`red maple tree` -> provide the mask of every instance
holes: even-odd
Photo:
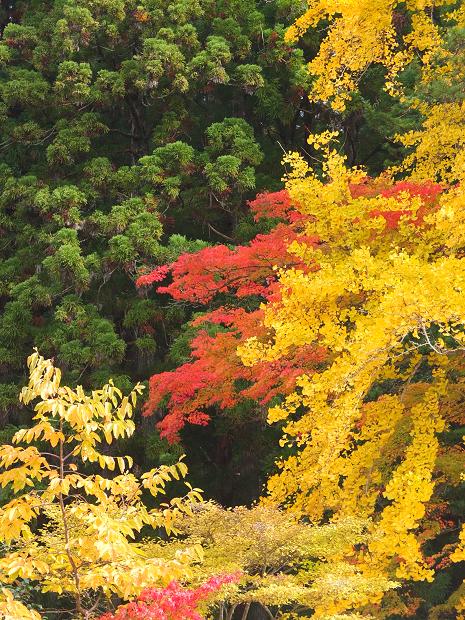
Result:
[[[113,613],[109,612],[101,616],[99,620],[203,620],[198,611],[199,603],[206,600],[220,589],[222,585],[234,582],[239,578],[239,574],[232,574],[212,577],[195,589],[184,588],[178,582],[174,581],[164,588],[148,588],[142,591],[137,600],[121,606]]]
[[[167,413],[158,425],[162,436],[172,442],[178,440],[179,432],[186,423],[202,425],[209,424],[211,408],[228,409],[245,399],[252,399],[264,407],[276,395],[289,393],[294,389],[296,378],[324,359],[324,351],[305,346],[279,362],[263,362],[251,368],[244,367],[236,353],[238,345],[251,336],[266,337],[266,330],[262,324],[263,311],[259,308],[259,302],[279,297],[278,268],[292,266],[307,269],[287,248],[297,238],[316,245],[319,239],[304,236],[305,219],[292,204],[287,191],[260,194],[249,204],[255,219],[272,218],[280,220],[269,233],[257,235],[249,244],[231,248],[225,245],[208,247],[194,254],[183,254],[172,265],[159,267],[138,279],[137,286],[146,286],[172,275],[171,283],[156,288],[158,292],[168,294],[177,301],[185,301],[206,306],[217,300],[222,295],[228,297],[225,303],[195,319],[190,325],[199,328],[191,343],[191,360],[175,369],[152,376],[149,383],[149,397],[144,408],[145,415],[150,415],[164,403]],[[213,333],[207,327],[217,326]]]

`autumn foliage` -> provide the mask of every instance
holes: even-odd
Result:
[[[437,560],[428,556],[429,545],[440,544],[441,522],[435,532],[426,516],[441,500],[442,489],[438,481],[453,489],[460,482],[446,464],[456,458],[461,438],[444,440],[455,428],[457,435],[465,422],[461,408],[464,366],[463,295],[463,188],[459,185],[405,182],[382,186],[380,179],[373,184],[361,170],[347,168],[343,157],[331,146],[331,134],[313,137],[326,158],[323,179],[297,154],[289,154],[288,190],[306,217],[305,234],[318,236],[321,242],[315,249],[298,239],[289,250],[318,270],[305,271],[291,267],[280,270],[281,296],[267,302],[263,323],[273,335],[264,339],[256,335],[238,347],[243,363],[252,366],[285,358],[297,346],[324,346],[328,356],[320,368],[297,378],[295,390],[268,410],[268,422],[283,424],[282,444],[289,453],[277,463],[279,472],[269,478],[267,501],[319,522],[329,511],[335,520],[352,513],[373,519],[373,538],[364,559],[372,569],[405,580],[433,582]],[[457,548],[449,557],[452,563],[463,558],[463,542]],[[442,513],[454,515],[450,503]],[[444,566],[446,549],[437,566]],[[459,516],[452,518],[458,527]]]
[[[465,620],[465,501],[465,0],[213,0],[54,0],[12,5],[0,14],[0,124],[3,136],[0,151],[0,369],[0,617],[10,620],[39,620],[42,616],[81,620],[246,620],[257,617],[326,620],[417,618]],[[17,387],[23,383],[25,351],[32,349],[28,381],[17,404]],[[151,375],[142,413],[155,418],[157,429],[137,409],[144,379]],[[185,447],[191,472],[206,493],[186,482]],[[160,500],[172,482],[177,496]]]
[[[289,354],[286,358],[276,362],[259,364],[251,370],[243,365],[236,353],[237,345],[255,334],[266,335],[266,330],[262,324],[263,312],[258,302],[273,299],[279,292],[277,285],[277,270],[286,265],[294,265],[306,270],[310,269],[288,252],[289,245],[298,238],[304,238],[310,244],[317,244],[317,237],[302,236],[303,218],[293,206],[287,192],[283,191],[270,194],[262,194],[249,203],[255,219],[274,218],[281,220],[268,234],[260,234],[250,244],[233,248],[221,245],[206,248],[194,254],[185,254],[169,266],[159,267],[138,279],[138,286],[144,286],[159,281],[170,274],[173,282],[156,288],[158,292],[170,295],[173,299],[207,307],[206,311],[190,323],[199,330],[190,343],[192,360],[171,371],[154,375],[150,380],[149,397],[145,405],[145,412],[148,416],[164,403],[167,413],[159,425],[162,435],[174,442],[185,423],[205,425],[209,422],[211,408],[227,409],[246,399],[254,399],[264,407],[277,395],[290,393],[303,368],[309,369],[324,358],[324,350],[318,347],[305,347]],[[226,297],[226,303],[216,302]],[[212,334],[211,326],[217,326]],[[214,309],[207,308],[210,303]]]
[[[247,399],[255,400],[265,409],[273,399],[291,393],[299,376],[325,360],[325,349],[319,345],[295,347],[279,360],[260,360],[252,367],[244,366],[236,352],[238,346],[250,337],[265,338],[268,330],[263,323],[263,310],[256,301],[273,302],[280,298],[278,275],[280,268],[294,268],[306,272],[319,269],[317,262],[306,263],[288,249],[294,241],[318,248],[319,236],[304,233],[308,216],[298,210],[286,190],[278,192],[258,195],[249,205],[255,219],[274,218],[281,221],[268,233],[259,235],[248,245],[231,248],[224,245],[209,247],[194,254],[185,254],[172,264],[155,268],[152,272],[139,277],[137,284],[142,287],[161,282],[170,276],[172,280],[169,284],[157,286],[157,292],[170,295],[174,300],[208,307],[206,311],[190,322],[198,331],[191,341],[191,360],[172,371],[156,374],[150,378],[149,397],[143,408],[148,416],[161,407],[166,413],[158,425],[162,435],[174,442],[185,424],[208,425],[212,407],[224,411]],[[442,188],[439,184],[402,182],[396,184],[367,178],[349,186],[353,198],[364,197],[395,198],[388,211],[373,207],[366,215],[370,218],[383,218],[386,232],[396,228],[401,219],[418,225],[426,213],[432,209]],[[405,196],[416,197],[421,203],[415,212],[405,206]],[[395,197],[399,198],[399,208],[396,207]],[[212,334],[211,326],[219,326]]]
[[[164,588],[148,588],[142,591],[137,600],[120,607],[113,613],[109,612],[101,616],[100,620],[202,620],[203,616],[199,614],[198,607],[200,603],[205,601],[220,589],[222,585],[238,580],[238,574],[212,576],[205,582],[196,588],[187,588],[180,585],[177,581],[173,581]]]
[[[187,484],[186,495],[154,507],[147,507],[142,499],[143,492],[155,497],[165,493],[167,482],[185,478],[188,469],[182,461],[143,473],[139,481],[130,470],[133,463],[131,456],[110,456],[108,446],[118,439],[131,436],[135,429],[133,411],[143,387],[139,383],[127,397],[111,382],[88,395],[80,385],[74,390],[61,384],[61,371],[36,351],[28,359],[30,374],[29,384],[21,391],[21,402],[34,404],[33,426],[16,431],[11,443],[0,446],[0,487],[10,492],[10,499],[0,507],[0,541],[3,547],[0,562],[0,616],[8,618],[40,618],[36,611],[28,609],[13,597],[10,587],[22,582],[36,583],[40,591],[66,597],[67,611],[79,617],[89,617],[102,597],[114,595],[126,600],[139,594],[141,590],[155,583],[168,583],[189,573],[189,564],[199,559],[198,549],[184,550],[169,561],[151,554],[148,548],[135,541],[136,536],[144,527],[154,535],[161,528],[170,534],[175,527],[175,520],[184,512],[192,512],[192,507],[202,499],[198,490]],[[85,474],[88,464],[98,465],[100,474]],[[105,469],[113,474],[105,477]]]

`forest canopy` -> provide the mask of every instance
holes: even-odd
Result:
[[[10,620],[236,620],[465,618],[465,416],[465,110],[464,106],[465,10],[464,0],[343,0],[9,0],[0,11],[0,616]]]

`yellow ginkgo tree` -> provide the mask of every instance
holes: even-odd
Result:
[[[143,386],[137,385],[127,397],[111,382],[88,395],[80,386],[74,390],[61,384],[61,371],[36,351],[28,359],[30,374],[29,384],[21,391],[20,398],[24,405],[35,401],[33,427],[17,431],[10,445],[0,446],[0,486],[9,489],[13,498],[0,508],[0,541],[6,550],[0,563],[0,616],[11,618],[38,618],[38,613],[28,610],[12,597],[12,587],[25,579],[37,583],[43,592],[51,592],[78,617],[89,618],[105,605],[100,602],[113,595],[125,600],[139,593],[142,588],[189,575],[189,564],[198,559],[200,551],[196,546],[181,550],[171,562],[149,553],[150,547],[137,542],[136,536],[144,527],[174,531],[176,516],[191,511],[193,505],[201,499],[199,491],[188,484],[185,496],[149,509],[144,502],[144,495],[157,496],[164,493],[168,482],[186,477],[187,467],[183,462],[149,471],[137,479],[130,471],[133,462],[130,457],[117,457],[109,455],[109,446],[114,440],[132,435],[135,429],[133,410]],[[92,470],[109,472],[107,477]]]
[[[382,192],[358,170],[346,168],[343,158],[328,145],[331,135],[312,138],[325,155],[323,180],[298,155],[290,154],[287,189],[300,210],[309,217],[305,232],[308,237],[320,239],[317,246],[295,241],[290,249],[308,265],[308,270],[292,268],[280,270],[281,296],[266,306],[264,322],[270,333],[267,339],[252,338],[239,350],[244,362],[251,365],[260,360],[277,360],[302,345],[325,347],[328,361],[316,372],[298,377],[296,390],[268,412],[269,422],[283,422],[283,443],[289,455],[278,462],[279,472],[268,480],[268,499],[316,522],[329,514],[335,519],[350,515],[374,518],[375,532],[366,560],[370,568],[408,580],[434,580],[434,570],[423,554],[421,537],[417,536],[441,472],[436,463],[444,451],[439,439],[446,426],[460,422],[464,387],[457,378],[463,375],[465,348],[464,188],[458,185],[445,190],[431,185],[398,184]]]

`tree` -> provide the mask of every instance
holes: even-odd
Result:
[[[149,588],[143,591],[136,601],[118,608],[115,613],[107,613],[99,620],[138,620],[142,617],[148,620],[202,620],[197,610],[199,605],[203,603],[219,590],[222,585],[233,582],[238,577],[234,575],[223,575],[216,577],[211,577],[204,583],[194,589],[183,588],[178,582],[172,582],[164,588]]]
[[[296,347],[318,345],[327,349],[327,361],[320,370],[298,377],[295,391],[268,412],[269,422],[284,421],[284,442],[291,454],[278,463],[281,471],[268,481],[269,500],[316,520],[329,513],[336,519],[351,513],[375,518],[375,539],[369,544],[371,565],[405,579],[432,580],[434,572],[421,553],[422,538],[414,534],[421,526],[430,501],[434,502],[435,479],[442,473],[436,456],[452,447],[440,446],[438,436],[447,425],[460,428],[465,422],[456,407],[463,396],[456,372],[463,372],[463,328],[465,312],[461,290],[463,276],[461,217],[462,188],[455,187],[443,191],[439,185],[402,183],[380,192],[378,186],[363,188],[362,171],[346,169],[342,157],[326,146],[325,178],[320,181],[309,166],[295,154],[288,157],[293,166],[286,185],[293,200],[307,217],[305,234],[321,238],[317,248],[297,239],[289,249],[304,261],[318,264],[319,270],[282,269],[280,275],[281,295],[268,303],[263,324],[269,329],[266,338],[254,337],[239,348],[244,363],[278,360]],[[392,456],[393,442],[404,442],[404,449]],[[316,144],[321,147],[331,136],[320,136]],[[449,383],[458,391],[446,398]]]
[[[174,530],[176,517],[191,511],[192,505],[200,500],[199,490],[188,486],[187,494],[153,509],[144,503],[143,492],[156,497],[165,491],[166,483],[186,476],[186,466],[181,462],[144,473],[139,480],[130,472],[131,457],[111,457],[103,447],[134,432],[133,409],[142,387],[138,384],[126,398],[111,382],[87,396],[81,386],[74,390],[60,384],[61,372],[36,352],[28,358],[30,384],[21,391],[21,400],[26,404],[39,399],[34,408],[34,426],[16,431],[12,444],[0,447],[0,486],[11,489],[11,499],[0,508],[0,538],[6,545],[6,552],[0,560],[0,583],[12,584],[26,580],[39,583],[42,592],[50,592],[59,597],[61,607],[72,601],[76,616],[89,618],[102,604],[102,596],[116,595],[124,600],[139,594],[142,589],[158,582],[165,583],[188,573],[190,563],[198,558],[198,547],[187,548],[169,561],[149,554],[143,544],[134,540],[142,528]],[[22,608],[4,588],[0,609],[15,618],[21,617]],[[102,470],[114,472],[110,477],[88,471],[94,462]]]
[[[206,248],[195,253],[182,255],[171,265],[160,267],[140,277],[137,283],[141,288],[162,281],[169,275],[173,278],[170,284],[157,287],[157,292],[168,294],[177,302],[186,302],[209,307],[208,311],[197,315],[191,323],[190,359],[175,370],[153,375],[149,383],[149,397],[144,406],[146,415],[154,413],[163,404],[167,411],[159,425],[162,435],[173,441],[179,439],[178,434],[186,422],[202,425],[208,423],[210,410],[218,408],[230,416],[232,408],[244,401],[257,399],[260,405],[266,405],[275,395],[285,393],[293,389],[295,380],[302,368],[321,361],[324,352],[318,348],[302,351],[296,356],[290,356],[279,364],[264,364],[250,369],[242,365],[236,354],[237,345],[259,330],[262,313],[259,306],[260,300],[272,298],[276,290],[276,268],[284,265],[299,264],[288,252],[288,244],[295,240],[304,225],[304,219],[299,217],[286,191],[260,195],[248,204],[256,220],[276,224],[268,233],[257,235],[248,245],[232,247],[221,245]]]
[[[406,7],[382,3],[368,13],[362,4],[342,4],[335,9],[323,2],[310,2],[308,10],[287,33],[291,41],[322,20],[329,19],[328,34],[310,68],[314,81],[310,98],[327,100],[341,115],[354,99],[363,74],[374,62],[386,70],[386,89],[423,116],[422,128],[397,137],[411,151],[390,174],[409,173],[410,180],[404,183],[404,207],[400,210],[391,204],[392,193],[353,195],[352,181],[360,182],[361,170],[347,170],[335,150],[325,149],[323,160],[324,183],[297,155],[289,156],[294,168],[286,183],[291,196],[310,219],[306,232],[321,234],[323,251],[307,251],[304,244],[293,244],[296,255],[322,261],[320,272],[305,274],[290,269],[281,271],[282,298],[269,304],[264,323],[270,329],[268,342],[253,340],[240,349],[245,363],[253,363],[255,358],[278,359],[294,346],[316,341],[327,346],[329,365],[322,371],[298,380],[298,390],[283,405],[270,409],[269,420],[284,422],[284,441],[293,455],[278,463],[283,472],[269,481],[270,501],[291,501],[295,510],[318,517],[329,512],[335,518],[349,511],[377,516],[377,541],[370,548],[383,570],[394,570],[402,578],[434,580],[434,565],[441,569],[462,558],[461,542],[452,555],[448,544],[438,553],[439,542],[424,547],[434,552],[426,562],[422,559],[421,543],[430,543],[446,525],[441,515],[453,516],[452,524],[460,522],[464,506],[455,504],[453,487],[460,485],[460,443],[464,422],[459,403],[463,397],[463,311],[459,297],[462,238],[456,231],[461,228],[463,161],[462,97],[460,93],[463,10],[461,2],[426,8],[422,3],[408,3]],[[431,613],[439,614],[463,609],[463,585]],[[334,136],[327,132],[309,140],[317,152]],[[453,184],[435,189],[430,179]],[[409,73],[417,78],[406,87],[403,77]],[[451,533],[452,550],[457,541]],[[405,448],[398,452],[399,439]]]
[[[236,611],[245,620],[259,609],[271,618],[280,617],[286,613],[295,614],[299,617],[332,618],[339,613],[370,610],[370,605],[377,605],[385,592],[396,588],[397,583],[365,570],[355,562],[355,547],[367,545],[369,537],[366,520],[349,517],[336,524],[314,526],[299,521],[291,513],[264,506],[244,507],[225,509],[214,503],[206,503],[190,516],[183,517],[179,527],[181,540],[173,539],[159,550],[169,558],[184,545],[189,545],[194,541],[200,541],[204,549],[204,561],[194,568],[193,583],[203,582],[209,575],[224,571],[239,575],[236,580],[214,596],[210,613],[216,617],[231,620]]]

